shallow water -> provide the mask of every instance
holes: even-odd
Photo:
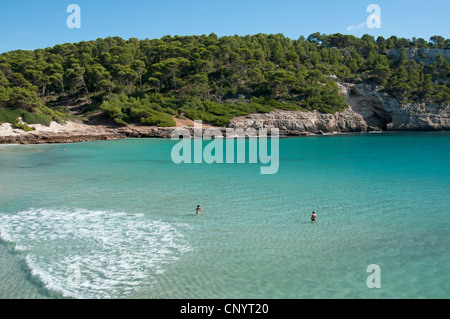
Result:
[[[260,175],[261,164],[173,164],[170,151],[176,142],[156,139],[95,142],[68,145],[0,146],[0,298],[256,298],[260,299],[337,298],[448,298],[450,294],[449,280],[450,250],[450,133],[389,133],[280,139],[280,168],[276,175]],[[368,289],[366,282],[368,277],[367,266],[378,264],[381,270],[381,289]],[[309,219],[313,209],[318,215],[318,224],[310,224]],[[205,210],[200,216],[195,216],[195,208],[200,203]]]

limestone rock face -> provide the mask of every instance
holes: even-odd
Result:
[[[278,128],[281,134],[288,135],[301,135],[331,133],[381,131],[421,131],[450,130],[450,105],[441,105],[430,103],[417,103],[401,104],[395,99],[382,92],[381,87],[374,85],[341,83],[337,82],[340,92],[345,98],[350,107],[346,111],[333,114],[323,114],[316,111],[312,112],[292,111],[277,110],[267,114],[255,114],[234,118],[228,126],[232,128],[256,128]]]
[[[279,110],[264,114],[253,114],[249,116],[245,116],[234,118],[228,127],[235,128],[241,128],[245,129],[252,128],[258,129],[263,128],[271,129],[272,128],[278,128],[281,134],[288,135],[303,135],[319,133],[361,132],[366,132],[368,127],[362,116],[350,110],[334,114],[322,114],[318,112],[286,111]]]
[[[450,130],[450,105],[429,103],[415,103],[401,104],[395,99],[382,92],[380,87],[372,85],[362,84],[354,84],[338,83],[341,93],[346,99],[353,111],[363,116],[368,126],[373,127],[377,127],[382,130],[393,131],[409,130],[411,131],[420,130],[424,131],[441,130]]]

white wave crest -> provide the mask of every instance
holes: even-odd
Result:
[[[164,264],[174,262],[190,249],[182,234],[169,223],[151,220],[143,214],[131,214],[101,211],[50,209],[33,209],[16,214],[10,215],[0,215],[0,236],[3,240],[15,243],[16,249],[27,253],[26,261],[33,275],[38,276],[48,289],[60,292],[63,296],[84,299],[109,298],[122,298],[135,291],[141,283],[155,281],[157,276],[164,272]]]

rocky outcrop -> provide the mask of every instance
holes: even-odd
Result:
[[[164,128],[141,126],[118,127],[98,126],[93,126],[73,123],[69,122],[66,126],[52,123],[50,130],[37,125],[31,125],[32,127],[36,126],[36,131],[26,132],[15,129],[9,124],[5,124],[1,125],[0,136],[0,144],[59,144],[74,143],[98,140],[110,140],[128,138],[170,138],[174,128]]]
[[[287,111],[279,110],[266,114],[252,114],[248,116],[235,118],[230,122],[230,127],[237,128],[278,128],[283,135],[300,135],[353,132],[384,131],[423,131],[450,130],[450,107],[446,105],[440,105],[429,103],[417,103],[401,104],[396,100],[381,91],[381,87],[372,85],[364,84],[337,83],[341,93],[345,98],[350,107],[346,111],[333,114],[322,114],[318,112]]]
[[[63,144],[84,142],[98,140],[110,140],[124,138],[127,136],[119,135],[113,135],[109,134],[105,135],[81,135],[59,134],[28,134],[26,135],[8,136],[0,137],[0,144]]]
[[[386,131],[399,131],[403,130],[416,131],[450,130],[450,106],[445,104],[423,103],[415,103],[401,104],[395,99],[382,92],[379,86],[364,84],[357,84],[337,83],[340,89],[340,93],[345,97],[350,106],[351,110],[363,116],[365,121],[369,127],[376,128]]]
[[[245,116],[234,118],[229,125],[232,128],[241,128],[245,129],[252,128],[258,129],[263,128],[275,128],[279,129],[281,135],[302,135],[330,133],[353,132],[365,132],[369,129],[362,116],[350,110],[334,114],[323,114],[316,111],[314,112],[290,111],[277,110],[266,114],[253,114],[249,116]]]
[[[29,125],[37,130],[28,132],[18,129],[14,129],[12,125],[6,123],[0,125],[0,144],[64,144],[75,143],[99,140],[110,140],[130,138],[171,138],[178,135],[178,132],[173,132],[181,128],[190,132],[191,136],[194,136],[194,127],[190,126],[184,127],[161,127],[137,125],[131,125],[124,127],[121,126],[89,125],[71,122],[63,125],[52,122],[49,128],[41,125]],[[219,127],[222,136],[226,136],[226,127]],[[212,126],[208,125],[203,125],[201,129],[203,133]]]

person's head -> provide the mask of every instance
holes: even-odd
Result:
[[[200,208],[200,205],[198,205],[197,208]]]

